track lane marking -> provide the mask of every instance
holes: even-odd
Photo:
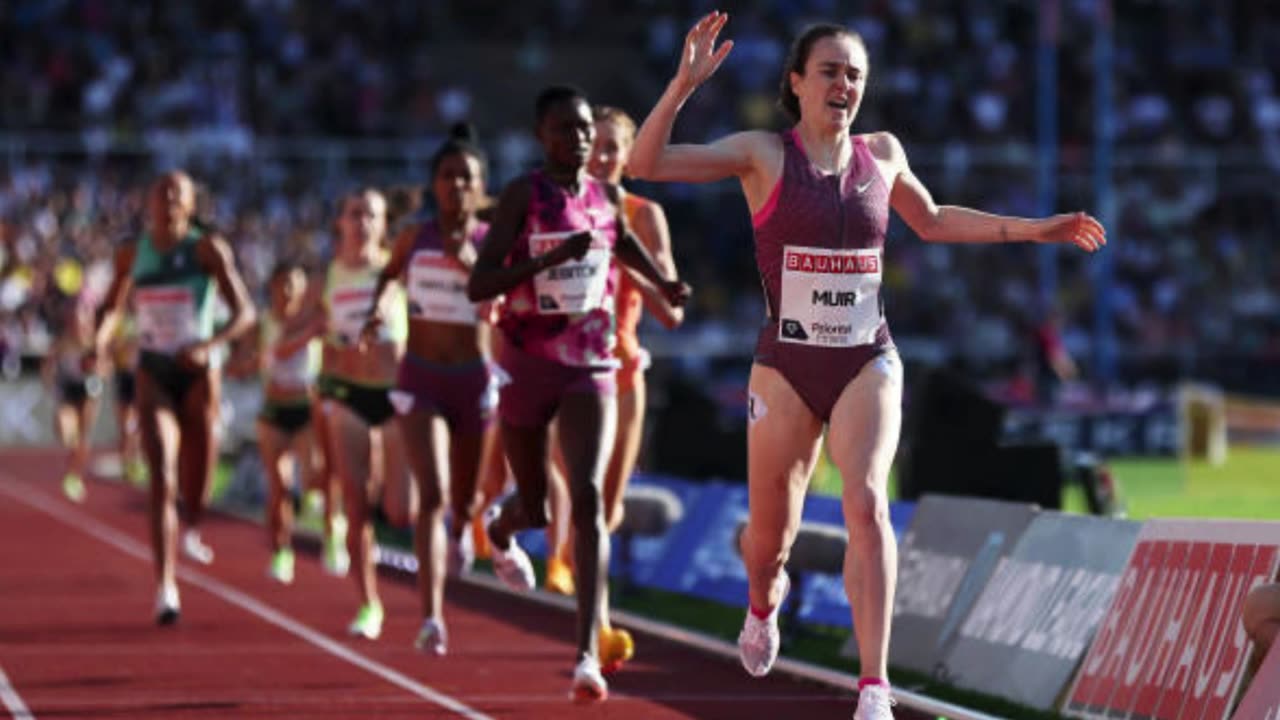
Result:
[[[265,621],[331,654],[421,698],[470,720],[494,720],[488,716],[451,697],[343,645],[229,585],[195,570],[180,565],[176,568],[178,578],[252,614]],[[150,549],[131,537],[107,525],[85,512],[71,508],[38,491],[23,492],[11,486],[23,484],[6,474],[0,474],[0,492],[131,556],[148,563],[152,561]],[[5,677],[0,688],[0,696],[16,718],[34,718],[16,695],[14,696],[26,715],[19,715],[9,704],[9,697],[3,692],[10,687]]]
[[[35,720],[35,716],[27,706],[1,667],[0,670],[0,700],[15,720]]]

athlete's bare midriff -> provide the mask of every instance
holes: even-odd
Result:
[[[475,361],[491,356],[490,327],[484,322],[473,326],[410,318],[409,333],[406,348],[408,354],[421,359],[440,364],[461,364]]]
[[[330,356],[332,363],[325,366],[325,373],[351,382],[366,385],[389,385],[394,384],[398,369],[399,359],[399,350],[395,342],[372,343],[363,351],[357,346],[335,347]]]

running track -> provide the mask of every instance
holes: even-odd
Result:
[[[184,616],[176,627],[159,629],[151,621],[154,592],[143,494],[116,483],[89,482],[90,497],[82,507],[68,502],[58,492],[59,462],[49,451],[5,450],[0,455],[0,703],[12,717],[175,718],[197,717],[310,718],[537,718],[568,717],[658,720],[673,718],[849,718],[854,700],[842,691],[778,675],[753,681],[733,662],[653,637],[637,633],[638,658],[612,679],[610,701],[593,707],[574,706],[566,699],[572,654],[572,616],[560,610],[467,584],[450,583],[446,594],[451,653],[445,658],[428,658],[410,646],[418,623],[416,595],[409,583],[385,576],[380,586],[388,618],[379,642],[352,641],[342,633],[356,606],[351,581],[325,577],[312,553],[299,552],[295,584],[282,587],[265,578],[265,532],[252,524],[220,514],[208,518],[204,534],[218,554],[212,567],[179,562]]]

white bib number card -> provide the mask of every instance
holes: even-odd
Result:
[[[193,294],[189,288],[181,286],[138,288],[135,293],[136,317],[140,347],[148,350],[166,353],[171,353],[198,340],[198,328]]]
[[[605,241],[593,233],[592,245],[582,259],[568,261],[540,272],[534,277],[534,284],[538,299],[538,312],[544,314],[581,314],[600,308],[603,304],[612,252]],[[551,251],[581,231],[572,231],[531,234],[529,239],[531,256],[537,257]]]
[[[475,325],[478,319],[477,306],[467,298],[468,275],[454,260],[438,250],[420,250],[414,254],[410,263],[408,277],[408,291],[410,315],[435,322],[468,325]]]
[[[826,347],[852,347],[872,343],[882,320],[879,296],[882,274],[880,249],[828,249],[785,246],[782,272],[779,341]]]
[[[332,328],[341,344],[348,345],[356,343],[367,319],[372,305],[374,287],[372,283],[365,286],[345,287],[337,290],[333,293],[330,307]]]

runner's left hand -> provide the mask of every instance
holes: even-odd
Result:
[[[1083,212],[1060,214],[1036,221],[1036,241],[1043,243],[1070,243],[1088,252],[1094,252],[1106,245],[1106,232],[1102,225],[1094,218]]]

